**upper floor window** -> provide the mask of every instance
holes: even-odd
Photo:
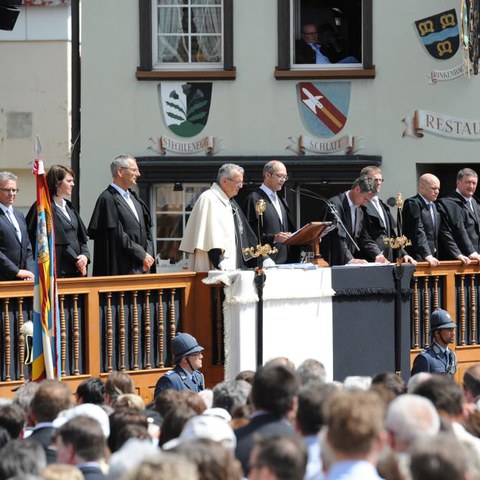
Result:
[[[279,60],[275,74],[276,78],[372,78],[376,75],[372,60],[372,0],[278,0],[278,10]]]
[[[235,78],[235,69],[233,65],[233,24],[232,20],[233,0],[139,0],[140,12],[140,66],[137,71],[137,79],[213,79],[217,78],[222,79]]]

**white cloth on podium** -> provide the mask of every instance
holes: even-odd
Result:
[[[266,271],[266,279],[263,294],[263,363],[277,356],[289,357],[297,366],[305,359],[314,358],[322,362],[326,368],[328,380],[333,379],[333,348],[332,297],[335,293],[331,286],[331,268],[322,268],[309,270],[293,269],[270,269]],[[240,370],[256,370],[256,319],[258,297],[254,283],[255,271],[243,271],[238,270],[229,272],[211,271],[204,282],[210,284],[223,283],[225,294],[224,310],[225,380],[233,380]]]

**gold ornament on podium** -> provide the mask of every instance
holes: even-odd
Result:
[[[402,212],[404,201],[404,199],[401,193],[398,193],[396,197],[395,203],[397,208],[397,229],[399,236],[397,237],[388,237],[384,239],[384,243],[392,249],[397,251],[397,263],[401,257],[401,251],[404,247],[412,245],[411,240],[406,237],[403,233],[402,222]]]
[[[260,244],[250,247],[244,248],[243,252],[255,258],[262,257],[266,257],[271,254],[278,252],[278,249],[269,245],[268,243],[264,245],[261,244],[261,225],[263,225],[263,214],[266,209],[266,203],[264,199],[260,198],[255,205],[255,209],[257,213],[258,217],[258,236]]]

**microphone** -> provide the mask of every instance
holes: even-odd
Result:
[[[328,199],[322,196],[315,192],[310,190],[303,187],[299,187],[299,191],[302,195],[319,200],[325,203],[328,207],[334,218],[334,222],[333,222],[336,226],[340,225],[347,236],[356,250],[356,251],[360,251],[360,248],[353,238],[344,224],[339,214],[335,205]],[[290,188],[291,191],[297,193],[297,189]]]

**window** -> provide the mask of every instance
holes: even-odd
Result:
[[[376,75],[372,61],[372,0],[278,0],[278,65],[275,73],[276,79],[299,78],[372,78]]]
[[[186,261],[187,254],[183,253],[178,250],[184,231],[187,222],[191,211],[201,193],[209,188],[211,184],[192,184],[184,185],[178,181],[172,184],[161,184],[156,186],[154,190],[155,194],[156,218],[156,241],[157,263],[160,272],[181,270]]]
[[[137,70],[137,78],[141,80],[150,79],[235,79],[235,70],[233,63],[233,24],[232,20],[233,0],[139,0],[140,26],[140,66]]]

